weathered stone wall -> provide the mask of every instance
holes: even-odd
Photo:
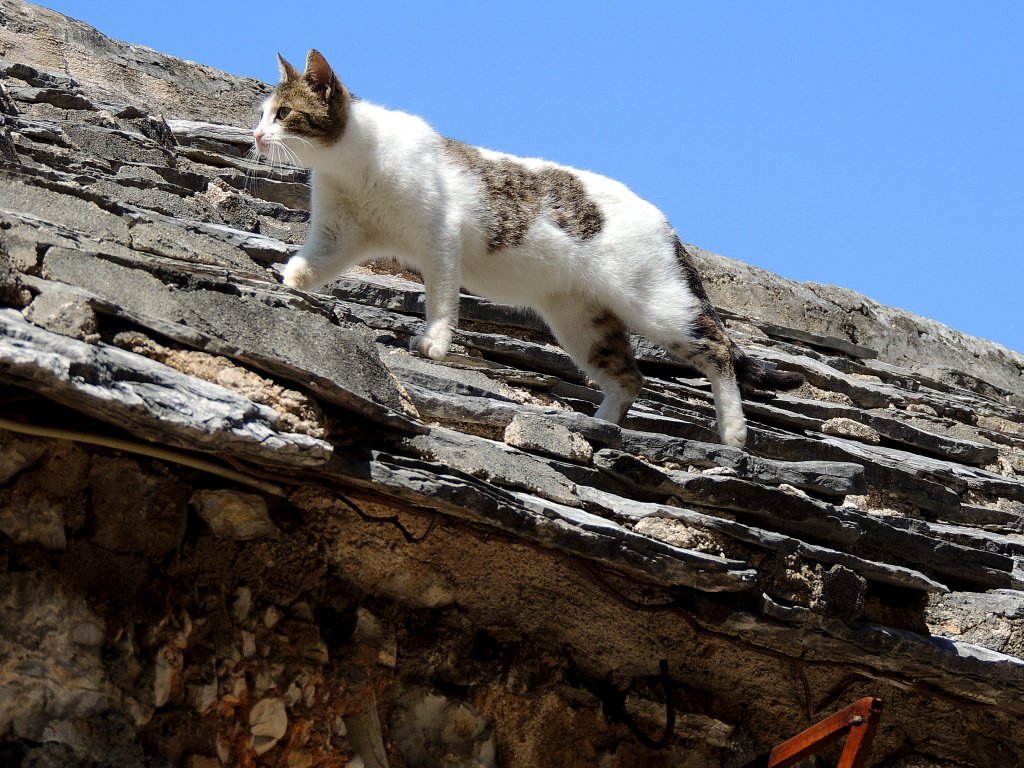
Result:
[[[277,270],[305,236],[308,190],[302,170],[258,168],[247,162],[249,111],[266,87],[120,43],[46,10],[0,0],[0,766],[467,766],[738,766],[856,698],[874,694],[887,703],[871,763],[888,768],[1018,765],[1024,757],[1024,536],[1024,419],[1013,353],[954,334],[946,338],[928,322],[851,297],[762,275],[717,257],[697,255],[733,335],[760,358],[804,374],[809,383],[790,395],[746,401],[751,437],[746,452],[718,445],[708,384],[641,338],[631,340],[648,380],[622,428],[591,417],[598,396],[534,317],[478,297],[463,296],[455,353],[440,363],[409,355],[407,340],[422,328],[423,289],[407,275],[358,270],[314,295],[282,287]],[[221,115],[204,112],[204,102],[227,87]],[[676,723],[659,745],[671,711]]]
[[[6,520],[0,543],[0,691],[1,754],[11,765],[345,765],[357,757],[374,766],[373,750],[383,750],[392,765],[507,766],[739,766],[783,732],[794,730],[863,695],[883,695],[887,707],[875,750],[889,765],[946,765],[925,755],[961,756],[974,765],[1014,765],[1007,741],[1020,713],[983,707],[902,675],[898,658],[887,673],[871,657],[838,659],[816,644],[794,643],[793,629],[741,626],[731,600],[708,595],[694,602],[550,551],[367,496],[309,486],[284,498],[230,488],[197,471],[127,452],[1,433],[0,467],[19,470],[0,493],[2,508],[32,507],[23,527]],[[668,659],[677,724],[670,752],[644,748],[623,722],[610,717],[618,690],[635,725],[654,741],[663,733],[666,711],[657,662]]]

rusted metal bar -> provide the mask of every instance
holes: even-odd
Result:
[[[879,698],[867,697],[857,701],[829,717],[819,722],[775,748],[771,752],[748,763],[744,768],[787,768],[796,764],[849,734],[837,768],[862,768],[866,762],[872,741],[877,728],[883,704]]]

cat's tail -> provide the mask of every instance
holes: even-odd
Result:
[[[786,391],[798,388],[807,381],[805,376],[799,372],[779,370],[776,364],[749,356],[734,345],[731,349],[737,380],[746,396],[758,391]]]

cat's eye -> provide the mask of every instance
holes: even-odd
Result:
[[[276,119],[280,121],[286,119],[292,110],[291,108],[286,106],[281,106],[277,111],[276,115]]]

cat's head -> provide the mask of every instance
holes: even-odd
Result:
[[[301,73],[278,53],[281,82],[263,104],[261,120],[253,133],[258,151],[273,162],[292,159],[307,167],[313,164],[317,152],[336,143],[344,132],[352,99],[351,94],[338,78],[322,54],[314,49],[309,51],[305,71]]]

